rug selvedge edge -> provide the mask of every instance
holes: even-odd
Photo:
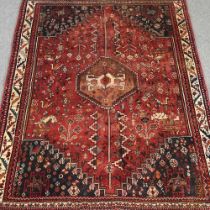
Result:
[[[1,171],[1,176],[0,181],[1,185],[0,190],[0,200],[2,203],[5,182],[6,180],[7,171],[9,164],[12,151],[15,132],[18,116],[22,91],[22,85],[24,81],[24,75],[26,67],[28,54],[28,50],[30,41],[30,33],[32,28],[33,22],[33,17],[35,5],[33,2],[29,2],[25,5],[26,1],[24,0],[20,10],[21,12],[19,16],[19,20],[21,21],[23,17],[21,17],[23,11],[25,11],[25,15],[21,32],[20,39],[21,45],[18,50],[16,58],[12,58],[12,62],[17,60],[16,66],[14,71],[13,81],[11,87],[6,87],[6,91],[11,91],[10,96],[10,100],[8,105],[7,120],[5,120],[6,126],[5,131],[4,131],[1,144],[2,144],[0,156],[1,166],[2,164]],[[8,125],[8,121],[9,117],[11,119],[11,123]],[[11,76],[8,74],[8,78]],[[6,98],[2,99],[6,101]],[[22,26],[17,26],[18,28]]]
[[[194,104],[197,120],[200,124],[199,130],[201,138],[202,138],[203,149],[208,167],[209,174],[210,172],[210,158],[208,157],[209,153],[209,141],[208,137],[210,132],[208,117],[207,115],[209,110],[205,106],[205,100],[208,104],[208,97],[202,91],[202,89],[200,81],[204,82],[203,81],[203,77],[202,79],[198,73],[198,69],[200,68],[199,63],[196,63],[196,58],[198,61],[197,55],[193,50],[193,44],[191,40],[192,35],[192,31],[188,29],[192,29],[188,25],[188,18],[190,17],[185,17],[185,10],[188,10],[184,6],[185,3],[179,3],[182,1],[174,1],[174,5],[176,9],[177,13],[177,22],[180,34],[181,40],[182,49],[184,54],[186,68],[187,70],[189,82],[191,90],[191,95],[194,102]],[[186,44],[186,39],[188,43],[188,47],[184,47],[184,44]],[[200,88],[196,92],[195,85],[196,85]],[[203,116],[199,119],[198,115],[199,114]],[[193,55],[191,58],[189,54]],[[183,30],[184,32],[181,31]],[[201,119],[202,118],[203,122]]]

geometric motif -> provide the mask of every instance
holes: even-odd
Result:
[[[141,5],[135,6],[130,6],[125,5],[121,6],[122,5],[116,5],[115,8],[122,16],[124,18],[128,18],[131,22],[132,25],[135,25],[141,27],[159,37],[164,37],[171,36],[172,32],[172,26],[171,21],[169,15],[169,10],[168,6],[157,6],[159,7]]]
[[[100,151],[101,151],[97,146],[97,141],[99,140],[98,131],[98,122],[97,124],[98,118],[98,112],[93,113],[90,117],[95,121],[93,123],[90,127],[90,129],[94,132],[89,139],[91,141],[94,143],[94,146],[89,149],[90,153],[93,155],[93,159],[92,159],[87,163],[95,169],[97,168],[97,156]],[[96,125],[96,129],[94,129],[94,125]]]
[[[137,90],[137,77],[134,72],[131,71],[126,67],[114,60],[110,58],[105,58],[101,57],[98,61],[84,71],[79,74],[77,78],[77,90],[79,94],[99,105],[105,108],[109,108],[121,101],[133,93]]]
[[[206,93],[206,90],[201,90],[198,72],[198,70],[196,66],[196,62],[193,57],[193,52],[195,55],[195,49],[191,46],[191,42],[189,34],[187,32],[187,22],[184,15],[183,3],[175,1],[174,4],[176,11],[176,18],[180,35],[181,37],[181,43],[184,54],[186,65],[187,73],[190,80],[191,90],[193,101],[195,108],[197,119],[199,123],[199,131],[202,139],[202,143],[204,152],[206,155],[206,161],[208,165],[208,170],[210,175],[210,129],[209,125],[208,116],[209,109],[206,110],[205,105],[205,101],[202,97],[202,91]]]
[[[76,164],[72,162],[70,158],[64,158],[63,154],[61,153],[46,141],[33,140],[35,141],[24,141],[22,145],[22,155],[20,161],[17,166],[17,170],[14,182],[15,189],[14,192],[14,196],[24,197],[55,196],[68,196],[66,195],[75,196],[94,196],[98,195],[103,196],[105,191],[99,189],[99,184],[94,182],[93,177],[89,177],[87,174],[83,173],[81,168],[78,168]]]
[[[69,28],[74,27],[79,24],[85,21],[85,17],[86,18],[101,9],[100,5],[96,7],[90,6],[75,6],[73,5],[69,7],[59,7],[59,9],[58,10],[53,7],[49,6],[43,6],[41,9],[41,15],[39,31],[39,35],[42,36],[56,36],[56,34],[59,34],[65,31]]]
[[[117,116],[119,123],[120,129],[120,133],[119,142],[121,146],[120,150],[121,154],[122,154],[120,159],[115,161],[113,164],[114,165],[122,170],[123,170],[124,164],[124,159],[129,153],[130,151],[131,150],[127,148],[124,143],[126,143],[128,140],[128,138],[125,134],[124,136],[124,132],[127,128],[126,124],[125,124],[124,120],[126,117],[126,115],[120,112],[119,113],[118,111]]]
[[[151,209],[170,208],[174,209],[209,208],[210,173],[209,112],[206,91],[204,87],[184,0],[164,0],[154,1],[134,0],[130,2],[123,0],[117,2],[113,0],[93,1],[72,1],[26,0],[22,5],[12,61],[3,102],[2,123],[0,130],[1,145],[0,164],[0,208],[24,208],[28,209],[69,208],[77,209],[88,208],[101,209],[112,208]]]
[[[127,182],[122,184],[122,189],[118,189],[118,195],[121,196],[155,197],[166,196],[180,197],[183,196],[196,196],[196,187],[196,183],[199,183],[198,178],[196,175],[197,158],[193,144],[193,141],[191,137],[181,137],[179,138],[169,138],[164,144],[160,146],[156,153],[152,154],[138,170],[136,173],[132,173],[132,177],[127,177]]]
[[[28,55],[29,51],[31,35],[32,27],[34,18],[34,14],[35,6],[34,2],[29,1],[25,7],[26,12],[24,17],[24,14],[22,14],[24,18],[23,22],[23,28],[18,29],[19,39],[20,37],[19,44],[18,41],[13,45],[17,47],[16,48],[17,52],[14,53],[18,55],[17,56],[14,61],[11,62],[11,68],[14,68],[14,74],[10,76],[11,78],[8,77],[8,85],[7,89],[11,91],[11,98],[10,97],[9,94],[7,96],[7,91],[5,91],[5,95],[3,99],[1,108],[0,113],[0,118],[2,121],[0,125],[4,126],[3,123],[8,122],[0,133],[0,142],[2,146],[0,156],[0,203],[3,196],[6,177],[7,172],[12,151],[15,135],[15,130],[18,120],[20,105],[21,97],[23,89],[24,77],[26,71]],[[9,102],[10,99],[13,100],[10,104]],[[16,59],[18,61],[15,63]],[[10,79],[14,78],[14,80]]]

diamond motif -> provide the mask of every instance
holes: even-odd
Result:
[[[68,190],[69,194],[72,196],[77,196],[80,192],[79,187],[78,189],[77,185],[72,185]]]
[[[132,94],[138,89],[137,82],[137,75],[122,64],[116,61],[111,58],[107,58],[101,57],[98,61],[77,76],[77,90],[80,95],[88,99],[92,102],[104,108],[109,108],[115,105],[125,98]]]

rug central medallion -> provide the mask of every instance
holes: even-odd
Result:
[[[88,99],[94,103],[104,108],[109,108],[115,105],[125,98],[132,94],[138,89],[137,82],[137,78],[136,74],[127,67],[120,63],[110,58],[101,57],[98,61],[78,75],[77,80],[77,90],[80,95]]]

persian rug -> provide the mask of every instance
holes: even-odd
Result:
[[[0,154],[0,209],[151,209],[210,209],[210,120],[210,111],[208,107],[207,95],[195,45],[185,1],[180,0],[62,0],[23,0],[16,29],[11,59],[0,116],[1,121],[0,132],[1,145]]]

